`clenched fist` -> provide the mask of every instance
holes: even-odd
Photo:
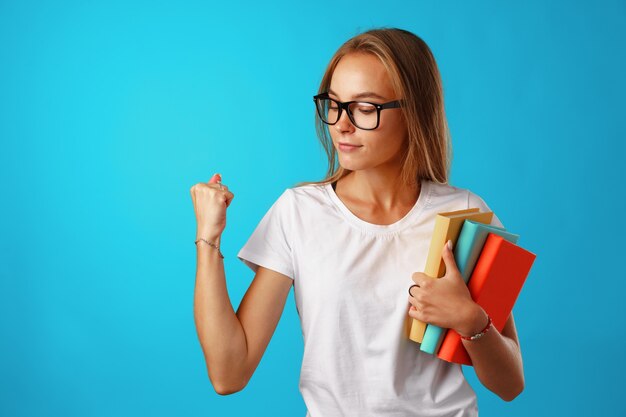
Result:
[[[212,178],[206,183],[198,183],[192,186],[190,190],[192,200],[194,207],[197,223],[197,230],[196,239],[203,238],[213,242],[220,237],[226,225],[226,210],[235,195],[229,191],[227,186],[221,184],[221,178],[220,174],[214,174]]]

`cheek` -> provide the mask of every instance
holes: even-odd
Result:
[[[399,110],[400,109],[393,109],[385,111],[389,112],[382,117],[381,118],[379,128],[382,129],[391,134],[397,135],[401,135],[407,131],[407,127],[404,118]]]
[[[406,147],[406,134],[405,130],[389,124],[376,130],[376,135],[372,135],[373,137],[367,142],[370,144],[372,151],[388,157],[396,154]]]
[[[407,129],[402,117],[395,116],[397,117],[391,117],[385,120],[379,127],[381,136],[385,138],[384,141],[391,152],[395,153],[406,147],[407,137]]]

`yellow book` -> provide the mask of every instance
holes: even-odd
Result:
[[[444,245],[449,239],[455,245],[463,224],[466,219],[472,220],[481,223],[488,224],[492,222],[493,212],[479,212],[479,208],[468,209],[449,212],[438,213],[435,219],[435,224],[424,273],[434,278],[439,278],[445,275],[445,265],[441,256]],[[422,342],[427,323],[411,318],[411,323],[408,338],[418,343]]]

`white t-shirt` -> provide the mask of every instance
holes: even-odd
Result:
[[[304,350],[299,387],[307,408],[307,417],[370,416],[470,417],[478,415],[476,395],[465,379],[460,365],[448,363],[420,350],[418,344],[408,339],[409,317],[408,289],[413,283],[411,273],[424,270],[436,213],[477,207],[484,211],[490,210],[481,198],[468,190],[423,180],[420,194],[413,208],[401,220],[389,225],[375,225],[358,218],[341,201],[330,184],[301,186],[287,189],[270,208],[237,256],[256,273],[259,264],[294,279],[294,294],[304,339]],[[502,226],[495,215],[492,224]]]

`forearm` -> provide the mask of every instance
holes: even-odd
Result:
[[[197,248],[197,267],[194,300],[194,315],[197,333],[203,350],[209,376],[215,389],[219,393],[230,393],[242,388],[245,384],[245,368],[247,353],[246,337],[243,328],[232,307],[227,291],[225,277],[224,264],[217,250],[199,241]]]
[[[479,379],[484,386],[506,401],[512,401],[524,389],[524,379],[522,359],[518,343],[502,334],[492,325],[488,332],[480,338],[472,341],[461,340],[470,357],[476,373]],[[487,323],[487,314],[479,307],[473,315],[473,327],[476,331],[470,331],[464,335],[474,334],[480,331]]]

